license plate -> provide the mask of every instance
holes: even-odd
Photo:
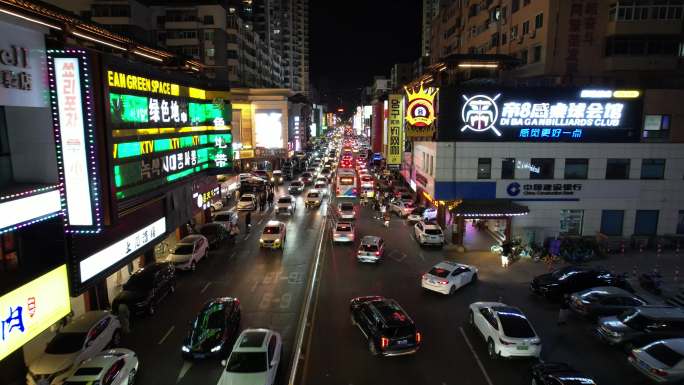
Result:
[[[205,354],[195,354],[194,357],[200,359],[205,358]]]
[[[525,351],[523,350],[528,350],[528,346],[516,346],[516,349],[519,350]]]
[[[404,345],[408,343],[409,342],[405,339],[397,341],[397,344],[402,345]]]

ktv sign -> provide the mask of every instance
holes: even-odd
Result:
[[[532,89],[491,92],[479,92],[465,93],[452,90],[444,90],[440,102],[440,115],[438,123],[438,140],[515,141],[564,141],[568,142],[593,141],[635,141],[639,138],[638,134],[641,110],[641,100],[637,91],[627,94],[616,91],[601,93],[592,93],[562,90]],[[454,124],[459,128],[454,133]]]

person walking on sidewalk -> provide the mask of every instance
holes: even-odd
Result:
[[[565,325],[567,321],[569,310],[569,296],[568,294],[564,294],[563,299],[562,297],[559,310],[558,321],[558,325]]]
[[[118,318],[121,325],[122,331],[125,335],[126,334],[130,333],[130,313],[129,306],[124,303],[118,304]]]
[[[273,207],[274,198],[274,194],[271,190],[268,195],[268,204],[269,208],[272,207]]]

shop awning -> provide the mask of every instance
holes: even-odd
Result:
[[[489,200],[463,200],[462,203],[452,210],[452,212],[455,216],[470,217],[504,217],[526,215],[529,213],[528,207],[514,203],[510,200],[506,199],[493,199]]]

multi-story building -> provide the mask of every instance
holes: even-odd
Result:
[[[422,9],[422,23],[421,46],[421,57],[429,57],[431,54],[431,26],[433,22],[433,18],[435,17],[439,10],[440,0],[423,0]]]
[[[282,0],[281,11],[281,50],[283,58],[284,82],[284,86],[291,89],[296,92],[308,95],[310,91],[309,81],[309,26],[308,19],[309,15],[308,0]]]

